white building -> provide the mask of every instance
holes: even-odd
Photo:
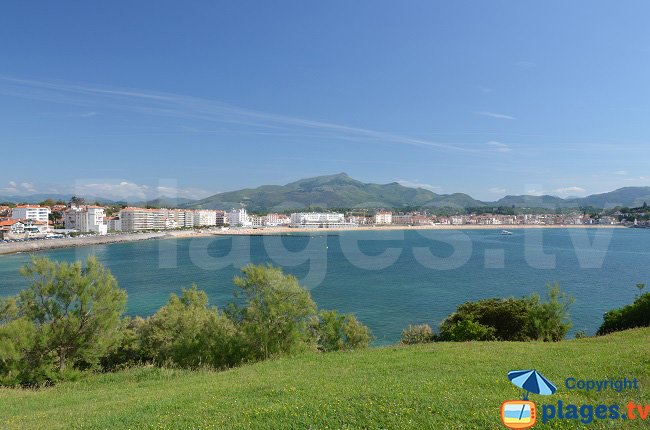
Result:
[[[119,217],[115,216],[116,217],[111,217],[107,218],[107,226],[109,231],[120,231],[122,230],[121,221]]]
[[[393,216],[391,212],[384,211],[380,211],[375,214],[374,219],[374,223],[377,224],[392,224],[392,216]]]
[[[308,213],[291,213],[291,226],[301,228],[321,228],[344,227],[350,227],[357,226],[357,224],[351,223],[347,223],[343,214],[341,213],[321,213],[312,212]]]
[[[42,207],[38,205],[19,205],[12,209],[11,219],[27,219],[37,221],[45,222],[49,222],[50,208],[48,207]]]
[[[195,210],[194,213],[194,226],[215,226],[217,222],[217,211],[213,210]]]
[[[104,208],[97,206],[83,206],[79,207],[73,206],[64,213],[64,224],[66,229],[72,229],[77,230],[80,232],[91,232],[103,235],[107,234],[108,226],[104,223],[105,215]]]
[[[264,225],[269,226],[277,226],[290,225],[291,221],[290,217],[284,214],[270,213],[263,217],[263,221]]]
[[[237,227],[248,227],[252,225],[249,219],[247,212],[244,208],[239,209],[233,209],[228,215],[229,222],[230,226]]]
[[[137,231],[157,229],[158,230],[162,230],[167,228],[167,222],[169,218],[170,211],[166,209],[148,209],[132,207],[128,207],[119,211],[119,216],[121,223],[122,231]]]
[[[256,228],[258,227],[262,227],[264,224],[264,217],[259,216],[255,215],[250,215],[249,217],[249,221],[251,226]]]

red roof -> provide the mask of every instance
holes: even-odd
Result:
[[[22,221],[18,220],[12,219],[13,220],[0,221],[0,226],[11,226]]]

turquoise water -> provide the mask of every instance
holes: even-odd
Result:
[[[166,302],[170,294],[195,283],[208,293],[212,304],[222,306],[231,300],[233,289],[232,278],[246,262],[271,262],[304,280],[320,307],[353,313],[372,329],[379,345],[398,341],[402,329],[409,324],[428,323],[434,327],[461,302],[489,297],[521,296],[534,292],[544,293],[545,283],[556,281],[576,299],[571,309],[574,329],[595,333],[605,311],[631,302],[637,293],[635,283],[650,283],[650,230],[622,229],[597,230],[575,229],[544,229],[539,230],[515,230],[511,236],[500,235],[496,230],[379,232],[373,231],[344,232],[311,237],[307,235],[263,237],[226,237],[136,242],[40,252],[56,260],[75,260],[93,254],[109,267],[129,296],[128,314],[149,315]],[[27,254],[0,256],[0,295],[14,294],[26,286],[17,269],[30,258]],[[399,254],[394,262],[390,255],[381,254],[388,248],[395,248]]]

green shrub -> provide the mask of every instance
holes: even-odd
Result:
[[[244,301],[243,305],[232,304],[229,309],[229,314],[241,330],[247,350],[247,357],[253,360],[266,359],[273,356],[302,351],[310,348],[312,339],[308,324],[316,312],[316,306],[307,290],[301,287],[294,276],[284,274],[281,269],[269,265],[263,266],[248,265],[242,269],[243,276],[235,277],[234,282],[239,289],[236,297]]]
[[[632,304],[607,312],[604,316],[604,321],[596,334],[601,335],[613,332],[638,327],[646,327],[650,326],[650,293],[646,293],[637,297]]]
[[[547,283],[547,302],[541,302],[539,295],[533,295],[530,297],[529,320],[529,325],[530,337],[535,340],[548,341],[558,341],[563,340],[571,326],[568,310],[574,300],[561,291],[559,286],[556,282],[553,286]]]
[[[457,320],[444,326],[438,338],[439,341],[452,341],[456,342],[477,341],[492,341],[496,339],[496,328],[484,325],[469,318]]]
[[[491,340],[506,341],[527,341],[531,340],[558,341],[563,339],[571,325],[568,312],[572,299],[562,292],[557,284],[547,286],[547,301],[543,302],[537,294],[518,299],[512,298],[505,299],[493,298],[464,303],[458,306],[455,312],[448,317],[441,323],[440,332],[435,340],[446,341]]]
[[[372,336],[368,327],[360,323],[353,314],[348,314],[342,315],[336,311],[322,310],[318,316],[313,318],[310,325],[319,350],[324,352],[359,349],[366,348],[372,340]]]
[[[208,307],[208,299],[206,293],[197,289],[195,285],[188,289],[184,289],[180,297],[172,294],[167,304],[144,322],[139,330],[141,338],[141,357],[150,358],[155,364],[192,368],[204,366],[223,368],[237,364],[241,359],[238,345],[240,343],[238,330],[225,314],[221,313],[215,308]]]
[[[410,325],[402,331],[401,338],[401,343],[407,345],[433,342],[434,338],[434,334],[432,328],[427,324],[422,324],[420,325]]]

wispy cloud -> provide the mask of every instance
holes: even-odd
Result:
[[[512,151],[511,150],[511,148],[506,144],[496,141],[490,141],[486,143],[489,146],[495,151],[504,153]]]
[[[574,196],[574,195],[578,196],[586,194],[586,190],[584,188],[576,186],[568,186],[570,187],[566,187],[555,189],[553,192],[561,197]]]
[[[401,179],[396,181],[399,184],[406,187],[413,188],[420,188],[428,190],[434,192],[440,192],[442,189],[442,187],[424,183],[417,181],[418,180],[413,181]]]
[[[616,171],[615,174],[620,176],[624,176],[628,174],[629,173],[625,170],[618,170],[620,171]]]
[[[376,130],[265,112],[243,108],[211,100],[175,94],[133,89],[114,88],[95,85],[53,81],[39,81],[0,76],[0,93],[8,94],[16,97],[31,98],[52,102],[91,106],[101,105],[113,109],[120,109],[147,115],[185,119],[191,119],[242,126],[258,130],[281,130],[282,132],[308,130],[317,131],[327,138],[341,139],[369,143],[383,143],[414,146],[437,150],[467,152],[477,152],[473,149],[458,144],[434,141],[416,137]]]
[[[33,194],[39,192],[36,188],[33,183],[27,182],[21,182],[19,183],[12,180],[8,182],[8,187],[0,188],[0,192],[7,194]]]
[[[488,189],[488,192],[495,194],[504,194],[506,193],[506,189],[501,187],[493,187]]]
[[[511,120],[515,120],[516,118],[510,115],[509,115],[487,111],[478,111],[480,112],[476,112],[476,114],[493,118],[500,119]]]
[[[206,197],[215,193],[196,188],[184,188],[167,185],[152,186],[130,181],[123,180],[121,181],[100,181],[78,182],[69,193],[84,196],[92,196],[105,198],[113,200],[149,200],[161,197],[178,198],[198,199]]]

